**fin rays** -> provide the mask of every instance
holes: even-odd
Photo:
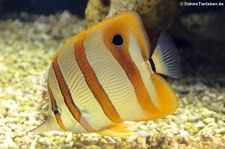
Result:
[[[164,32],[163,31],[160,35],[156,48],[152,56],[156,69],[156,73],[158,73],[172,77],[176,78],[180,78],[181,76],[181,68],[180,63],[181,63],[179,54],[177,49],[170,37]]]

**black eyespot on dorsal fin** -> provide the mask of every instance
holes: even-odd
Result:
[[[112,37],[111,42],[114,46],[115,46],[119,47],[123,45],[124,41],[123,36],[120,34],[116,34]]]

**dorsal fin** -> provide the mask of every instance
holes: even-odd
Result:
[[[175,45],[171,39],[168,34],[163,31],[160,35],[154,52],[150,60],[152,67],[154,67],[156,73],[157,73],[169,76],[170,77],[176,78],[180,78],[181,76],[181,63],[179,54],[177,49]]]

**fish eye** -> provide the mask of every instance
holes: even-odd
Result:
[[[55,115],[60,114],[60,113],[59,109],[55,109],[54,112]]]
[[[114,46],[115,46],[119,47],[123,45],[124,41],[123,37],[121,36],[123,35],[117,34],[116,34],[112,37],[111,42]]]

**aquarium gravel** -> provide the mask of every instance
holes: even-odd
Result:
[[[162,119],[139,123],[127,122],[133,124],[131,128],[134,132],[133,136],[123,137],[124,138],[103,136],[94,133],[84,134],[76,134],[69,132],[50,132],[32,136],[28,132],[41,124],[47,117],[47,101],[41,98],[43,75],[50,63],[52,58],[60,46],[74,35],[85,29],[85,20],[84,20],[66,11],[60,14],[45,16],[30,15],[26,13],[21,13],[17,19],[10,19],[0,20],[0,149],[13,148],[31,148],[65,148],[63,149],[77,148],[152,148],[225,148],[225,78],[223,74],[210,74],[207,80],[204,76],[205,72],[201,72],[194,74],[184,74],[183,78],[178,80],[169,80],[179,97],[180,105],[178,109],[174,114]]]

